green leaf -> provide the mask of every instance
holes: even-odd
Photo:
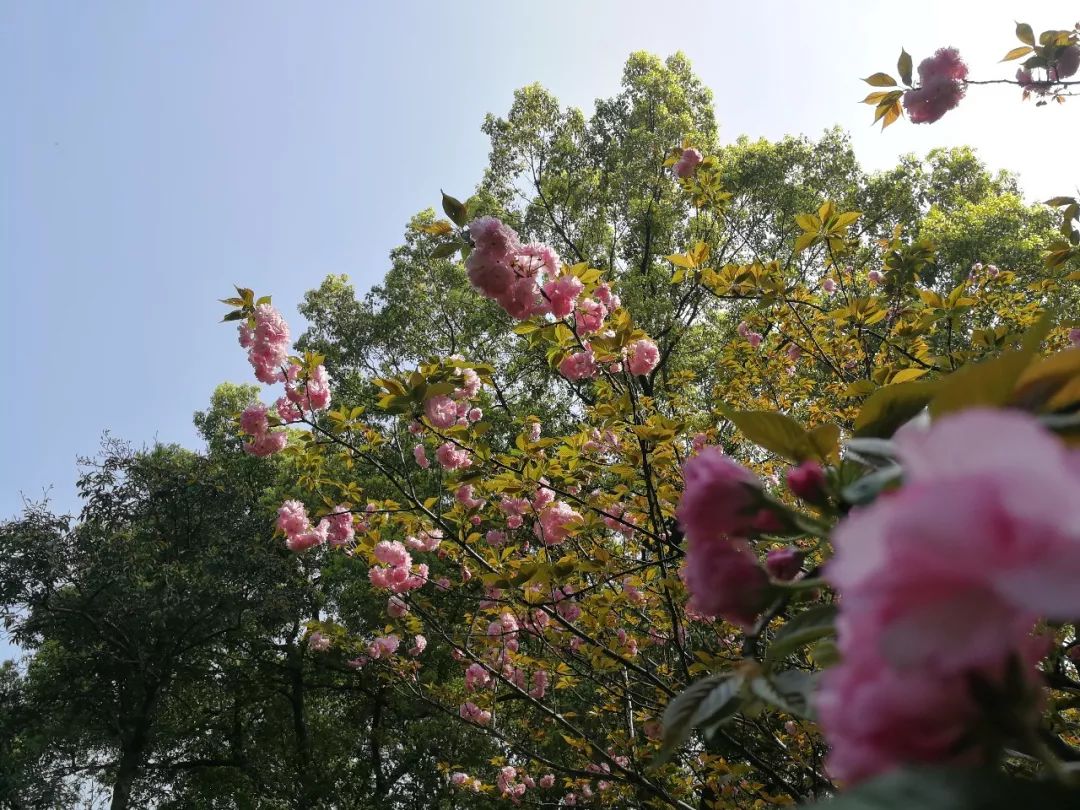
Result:
[[[896,81],[888,74],[881,72],[877,72],[862,80],[874,87],[885,87],[896,86]]]
[[[1016,25],[1015,32],[1018,39],[1027,45],[1031,46],[1035,46],[1035,38],[1033,32],[1033,30],[1029,24],[1017,22]]]
[[[769,675],[758,676],[749,682],[750,690],[753,694],[782,711],[802,718],[812,718],[811,699],[819,673],[800,670],[789,670]]]
[[[766,661],[778,661],[789,655],[797,649],[817,640],[834,634],[837,609],[833,604],[811,608],[795,616],[782,626],[773,639],[766,653]]]
[[[444,211],[451,220],[460,227],[465,227],[468,221],[468,211],[466,205],[455,198],[448,195],[442,191],[442,206]]]
[[[1026,810],[1040,808],[1068,808],[1080,806],[1080,792],[1052,782],[1037,782],[1010,778],[992,769],[925,768],[900,769],[859,785],[835,798],[808,805],[819,810]]]
[[[743,434],[747,439],[764,448],[797,463],[814,454],[810,436],[802,426],[792,418],[778,412],[764,411],[732,411],[723,407],[722,412]]]
[[[440,243],[436,245],[431,254],[433,258],[446,258],[452,255],[460,249],[461,245],[457,240],[453,240]]]
[[[860,437],[890,438],[896,429],[919,413],[932,399],[938,387],[937,382],[919,381],[912,381],[887,386],[879,389],[867,398],[855,422],[854,435]]]
[[[742,679],[728,674],[713,674],[693,683],[672,699],[665,710],[662,720],[663,730],[663,739],[661,747],[653,761],[653,765],[659,765],[669,760],[673,753],[689,736],[694,727],[702,722],[715,722],[717,717],[738,694],[742,684]]]
[[[853,505],[862,505],[872,502],[884,490],[893,488],[901,482],[902,470],[898,464],[891,464],[866,475],[844,488],[841,493],[842,499],[847,503]]]
[[[909,87],[912,83],[912,57],[903,48],[897,64],[898,72],[903,83]]]

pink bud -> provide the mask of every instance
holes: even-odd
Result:
[[[784,581],[792,580],[800,573],[805,554],[792,546],[771,550],[767,553],[765,567],[770,576],[777,580]]]
[[[820,503],[826,495],[825,489],[826,479],[824,471],[819,463],[811,459],[807,459],[797,466],[788,470],[787,477],[787,484],[792,493],[801,499],[811,503]]]

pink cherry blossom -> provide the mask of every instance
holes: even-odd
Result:
[[[279,312],[271,304],[261,304],[255,308],[254,318],[256,323],[249,350],[249,360],[255,370],[256,378],[267,385],[281,380],[281,367],[287,363],[290,344],[290,336],[289,327]]]
[[[939,419],[928,430],[903,432],[894,439],[905,476],[901,490],[852,513],[834,531],[835,554],[825,574],[842,595],[838,641],[844,662],[827,674],[819,702],[822,726],[833,748],[829,769],[838,777],[854,782],[904,763],[961,761],[978,755],[960,746],[981,715],[970,688],[973,676],[990,685],[1001,684],[1010,659],[1018,659],[1033,691],[1038,678],[1034,666],[1044,647],[1030,635],[1039,617],[1060,620],[1080,614],[1080,595],[1075,586],[1080,573],[1080,464],[1078,457],[1030,416],[1017,412],[973,409]]]
[[[266,457],[281,451],[286,446],[288,435],[283,431],[269,431],[257,436],[251,441],[244,444],[244,451],[257,457]]]
[[[698,149],[688,148],[683,151],[678,161],[674,167],[674,171],[677,176],[684,179],[692,176],[703,159],[702,153]]]
[[[906,91],[903,96],[903,104],[913,123],[931,123],[937,121],[948,111],[955,108],[963,98],[966,88],[964,82],[968,73],[968,68],[954,48],[941,48],[934,55],[922,61],[918,68],[920,83],[918,88]]]
[[[562,319],[567,317],[574,311],[576,299],[584,289],[583,283],[575,276],[567,274],[559,276],[543,285],[543,292],[548,302],[552,315],[557,319]]]
[[[240,417],[240,427],[245,433],[256,436],[266,433],[269,428],[268,423],[267,410],[266,406],[261,403],[254,403],[245,408]]]
[[[286,396],[277,398],[275,405],[275,409],[282,422],[289,423],[300,421],[303,417],[303,413],[299,407]]]
[[[562,543],[569,535],[571,524],[581,521],[582,516],[563,501],[557,501],[543,509],[539,514],[539,518],[534,527],[534,533],[539,540],[546,545],[550,546]]]
[[[491,720],[491,715],[490,711],[480,709],[475,703],[468,701],[459,706],[459,714],[462,719],[483,726],[489,725]]]
[[[352,541],[355,535],[352,515],[345,505],[339,505],[327,519],[329,524],[328,535],[328,542],[333,546],[339,546],[344,545]]]
[[[312,547],[326,543],[328,538],[329,526],[329,520],[323,519],[313,528],[309,526],[305,532],[291,536],[287,539],[286,546],[293,551],[302,551]]]
[[[710,536],[690,535],[682,575],[690,596],[688,608],[704,616],[724,619],[745,629],[752,625],[758,615],[765,607],[768,597],[768,579],[753,553],[744,541],[714,535]]]
[[[714,446],[704,448],[696,455],[686,461],[683,467],[684,491],[676,511],[678,519],[688,537],[706,539],[725,535],[743,537],[753,533],[761,484],[755,475]]]
[[[419,656],[426,649],[427,643],[425,636],[419,634],[415,636],[413,646],[408,650],[408,654],[413,657]]]
[[[308,530],[310,523],[304,504],[296,500],[287,500],[279,508],[278,512],[277,527],[287,536],[291,537],[302,533]]]
[[[468,224],[469,234],[474,244],[474,249],[467,260],[466,265],[470,282],[476,289],[489,298],[494,298],[506,292],[516,276],[512,267],[516,252],[521,248],[517,235],[510,227],[493,217],[483,217]]]
[[[311,373],[307,379],[304,391],[304,403],[309,409],[314,411],[326,409],[330,404],[331,394],[326,370],[323,365],[318,365]]]
[[[559,372],[567,379],[571,381],[577,381],[585,379],[590,379],[598,375],[599,369],[591,351],[580,351],[566,357],[559,365]]]
[[[409,613],[409,608],[408,604],[398,596],[390,596],[387,606],[387,612],[390,617],[395,618],[400,618]]]
[[[621,301],[619,297],[612,292],[609,284],[605,283],[598,286],[593,293],[594,297],[604,305],[611,312],[617,309],[621,306]]]
[[[468,451],[455,445],[451,442],[445,442],[436,450],[436,460],[443,468],[451,471],[465,468],[471,466],[472,462]]]
[[[597,332],[602,328],[604,320],[607,315],[607,308],[594,298],[583,298],[577,302],[575,321],[579,334],[587,334]]]
[[[765,568],[769,575],[776,580],[785,581],[794,579],[800,572],[805,555],[798,549],[791,547],[771,549],[766,555]]]
[[[478,663],[472,663],[467,669],[465,675],[465,686],[467,691],[476,691],[485,687],[491,682],[491,676],[485,667]]]
[[[400,640],[398,636],[394,634],[384,636],[376,637],[368,647],[368,654],[373,659],[377,659],[391,656],[396,652],[400,644]]]
[[[428,398],[424,405],[424,410],[428,420],[435,428],[444,429],[453,426],[457,418],[457,405],[448,395],[438,395]]]
[[[797,497],[810,503],[819,503],[825,497],[826,476],[823,468],[818,462],[812,459],[807,459],[795,467],[789,469],[786,476],[787,485],[791,492]]]
[[[475,498],[473,492],[473,487],[470,483],[459,486],[455,494],[456,500],[468,509],[474,509],[478,508],[484,504],[483,500]]]

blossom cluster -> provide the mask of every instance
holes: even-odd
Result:
[[[254,327],[246,320],[238,326],[240,346],[248,350],[248,358],[259,381],[269,385],[280,382],[285,384],[285,395],[277,399],[274,408],[278,418],[285,424],[301,421],[306,411],[314,412],[326,409],[330,404],[331,393],[326,368],[321,364],[312,369],[305,379],[301,379],[301,364],[289,358],[290,332],[288,325],[278,310],[268,303],[256,305],[251,317]],[[269,430],[267,409],[260,404],[254,404],[243,412],[241,419],[242,430],[253,438],[244,445],[245,452],[259,456],[267,456],[280,451],[286,444],[287,436],[284,432]]]
[[[547,314],[560,321],[573,316],[572,328],[580,344],[580,350],[569,354],[560,362],[559,372],[570,381],[593,379],[599,375],[600,367],[587,336],[604,333],[606,317],[622,304],[607,284],[598,285],[590,296],[581,297],[586,288],[582,281],[563,267],[558,256],[551,247],[541,244],[521,244],[518,233],[495,217],[482,217],[469,224],[468,229],[474,248],[465,262],[471,284],[484,296],[494,300],[510,315],[520,321]],[[644,375],[652,371],[660,361],[659,350],[651,340],[642,338],[629,345],[625,352],[628,367],[633,374]],[[433,406],[439,419],[446,422],[450,415],[448,411],[437,410],[446,403]],[[623,363],[615,362],[610,370],[615,374],[623,369]],[[428,418],[435,424],[432,411],[427,411]]]
[[[315,546],[327,543],[334,546],[346,545],[354,539],[355,531],[352,515],[347,506],[343,504],[336,507],[331,514],[321,519],[318,524],[313,525],[302,502],[295,500],[286,500],[278,510],[277,528],[285,534],[287,547],[293,551],[302,551]]]
[[[955,48],[941,48],[932,56],[922,61],[918,67],[920,87],[906,91],[903,96],[903,104],[913,123],[931,123],[937,121],[947,112],[955,108],[963,98],[966,89],[965,80],[968,74],[968,68]]]
[[[1011,735],[1036,723],[1038,673],[1034,666],[1046,647],[1032,632],[1038,619],[1073,620],[1080,612],[1080,459],[1029,416],[1016,412],[974,409],[943,418],[924,431],[905,427],[895,441],[904,472],[904,487],[845,518],[834,532],[835,556],[827,567],[827,578],[840,594],[839,643],[843,663],[827,672],[817,704],[823,730],[832,747],[829,769],[838,779],[859,780],[904,763],[978,760],[988,754],[970,745],[976,725],[987,720],[986,700],[992,700],[994,717]]]

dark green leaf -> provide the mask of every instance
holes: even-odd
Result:
[[[713,674],[693,683],[672,699],[665,710],[662,721],[663,729],[663,743],[653,761],[654,765],[664,764],[687,738],[697,723],[712,719],[736,696],[741,686],[741,679],[727,674]],[[713,698],[714,691],[719,693]]]
[[[461,248],[461,243],[456,240],[442,242],[436,245],[431,254],[433,258],[446,258],[451,256]]]
[[[812,696],[819,673],[801,670],[789,670],[767,676],[763,675],[750,680],[750,691],[767,703],[787,713],[804,718],[812,718]]]
[[[897,64],[899,74],[902,81],[906,86],[911,86],[912,82],[912,57],[903,48]]]
[[[941,768],[912,768],[899,770],[860,785],[833,799],[809,805],[823,810],[1040,810],[1063,810],[1080,807],[1080,792],[1053,783],[1025,781],[1009,778],[997,771]]]
[[[776,661],[785,657],[800,647],[834,633],[834,626],[837,610],[833,604],[815,607],[798,614],[786,623],[776,634],[766,653],[766,660]]]
[[[442,206],[444,211],[451,220],[460,227],[465,227],[468,221],[468,213],[466,205],[455,198],[448,195],[442,191]]]

